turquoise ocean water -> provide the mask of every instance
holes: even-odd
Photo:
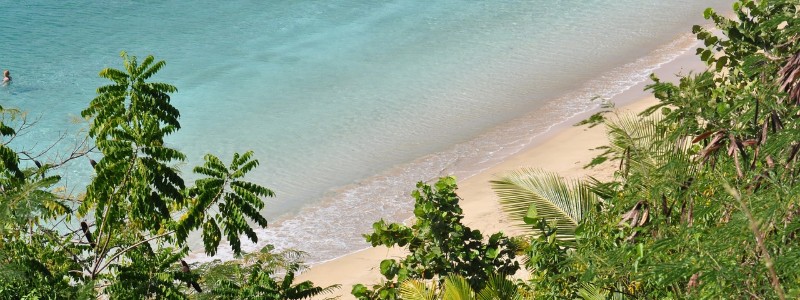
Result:
[[[167,141],[190,156],[186,169],[201,162],[204,153],[213,153],[228,161],[233,152],[254,150],[262,165],[251,179],[276,191],[278,197],[269,199],[264,214],[271,222],[270,228],[260,231],[261,241],[245,248],[253,250],[267,243],[309,251],[311,262],[319,262],[367,247],[360,235],[369,231],[371,223],[381,218],[397,222],[410,216],[411,199],[407,196],[416,182],[450,174],[465,178],[522,149],[553,124],[598,105],[589,98],[613,96],[644,80],[652,69],[687,50],[691,25],[704,22],[701,17],[704,7],[727,8],[730,1],[671,0],[667,1],[618,0],[390,1],[117,1],[0,1],[0,69],[10,69],[15,83],[0,90],[0,106],[21,108],[40,120],[25,139],[14,142],[20,147],[42,149],[65,131],[77,131],[85,125],[72,122],[104,82],[96,74],[105,67],[121,68],[120,50],[142,57],[151,54],[168,62],[156,79],[179,87],[172,99],[181,112],[183,129]],[[68,182],[79,184],[91,175],[87,162],[80,162],[67,169]]]

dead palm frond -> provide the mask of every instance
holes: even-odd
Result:
[[[788,59],[786,63],[779,72],[781,84],[781,89],[788,94],[788,101],[793,104],[800,105],[800,51]]]
[[[532,229],[531,224],[535,224],[541,220],[545,221],[555,230],[556,236],[559,240],[571,241],[575,239],[575,229],[591,209],[598,204],[599,199],[594,193],[590,191],[587,185],[577,180],[566,180],[556,174],[537,169],[522,169],[508,174],[498,180],[491,181],[492,186],[499,198],[500,204],[511,220],[521,227]]]

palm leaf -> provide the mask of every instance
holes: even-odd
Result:
[[[490,300],[498,299],[519,300],[529,298],[515,283],[504,276],[492,276],[485,288],[480,291],[477,296],[477,299],[482,300]]]
[[[428,288],[426,284],[419,280],[408,280],[403,282],[400,286],[399,291],[402,299],[413,300],[432,300],[436,299],[434,289]]]
[[[621,293],[617,292],[612,293],[608,291],[601,288],[601,287],[584,282],[579,284],[579,287],[577,291],[578,296],[582,299],[589,300],[605,300],[610,299],[615,300],[620,299],[625,299],[625,295]]]
[[[620,160],[620,168],[626,176],[633,168],[633,171],[652,170],[659,162],[659,156],[664,153],[667,149],[660,149],[663,144],[658,142],[663,139],[665,132],[659,125],[661,121],[662,117],[658,115],[652,115],[645,117],[640,117],[630,114],[621,114],[614,119],[606,121],[607,133],[609,143],[606,154],[610,156],[611,160]]]
[[[598,203],[599,199],[587,186],[580,181],[575,180],[567,181],[556,174],[537,169],[523,169],[512,172],[498,180],[491,181],[492,187],[498,196],[501,205],[512,221],[523,227],[528,229],[539,220],[546,220],[556,231],[556,237],[562,240],[574,240],[575,229],[591,208]]]
[[[444,290],[442,294],[442,300],[470,300],[475,299],[474,293],[467,279],[461,276],[448,276],[445,281]]]
[[[608,291],[606,291],[596,286],[586,283],[581,283],[579,288],[577,292],[579,297],[586,300],[603,300],[607,299],[608,295]]]
[[[688,149],[693,141],[687,135],[674,132],[670,133],[663,124],[663,116],[654,114],[646,117],[630,115],[622,115],[615,119],[606,122],[607,126],[609,142],[606,154],[610,156],[612,160],[620,160],[620,168],[624,178],[628,179],[633,174],[638,174],[650,178],[656,177],[677,179],[679,181],[685,181],[693,176],[698,165],[692,162],[693,158]],[[589,185],[594,189],[599,186],[597,182]]]

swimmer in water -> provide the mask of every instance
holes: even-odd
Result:
[[[10,71],[8,70],[4,70],[3,75],[4,76],[2,84],[5,85],[9,84],[10,83],[12,79],[10,75]]]

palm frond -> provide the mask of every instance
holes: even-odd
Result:
[[[433,300],[437,298],[433,289],[429,288],[423,281],[417,280],[408,280],[403,282],[400,286],[399,291],[402,299],[415,300]]]
[[[522,290],[512,281],[503,276],[496,275],[491,277],[486,287],[479,292],[476,299],[483,300],[506,299],[513,300],[519,300],[527,298],[523,290]]]
[[[585,300],[606,300],[608,297],[608,291],[603,290],[596,286],[586,283],[581,283],[579,288],[577,292],[578,296]]]
[[[577,180],[566,180],[554,173],[536,169],[522,169],[508,174],[498,180],[491,181],[492,186],[499,198],[500,203],[504,210],[513,222],[522,227],[532,229],[531,225],[541,220],[550,223],[552,228],[556,228],[556,237],[562,240],[574,240],[575,229],[588,212],[599,202],[599,198],[589,190],[588,186]]]
[[[781,89],[787,93],[789,103],[796,104],[800,104],[800,51],[788,59],[779,72],[781,85]]]
[[[612,160],[620,160],[620,168],[626,175],[632,167],[641,170],[647,170],[651,169],[658,164],[658,154],[662,153],[661,149],[654,149],[654,147],[663,144],[658,142],[662,139],[665,133],[659,125],[661,121],[662,117],[658,115],[652,115],[645,117],[641,117],[630,114],[622,114],[613,119],[606,122],[609,143],[607,152],[610,156]]]
[[[444,291],[442,294],[442,300],[470,300],[475,299],[475,294],[470,285],[468,280],[461,276],[448,276],[445,281],[444,287]]]

